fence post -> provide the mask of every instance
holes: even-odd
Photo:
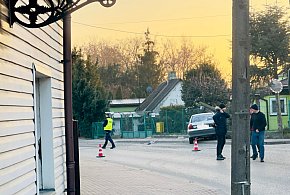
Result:
[[[91,134],[91,138],[94,139],[94,123],[93,121],[91,128],[92,129]]]
[[[166,126],[167,132],[169,135],[168,122],[168,111],[166,109]]]
[[[144,112],[143,115],[143,121],[144,127],[144,131],[147,131],[146,126],[146,112]]]
[[[130,115],[132,115],[131,119],[132,125],[132,129],[134,133],[134,123],[133,114]],[[138,131],[138,130],[137,129],[137,131]]]
[[[184,110],[185,109],[181,108],[182,118],[182,129],[185,133],[185,121]]]
[[[120,114],[120,132],[122,139],[123,137],[123,131],[122,128],[123,130],[122,123],[122,119],[123,121],[122,116],[122,114]]]

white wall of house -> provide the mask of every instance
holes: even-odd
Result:
[[[180,81],[168,94],[156,107],[153,111],[154,113],[158,113],[160,112],[160,108],[163,107],[171,106],[184,105],[184,103],[182,99],[181,98],[182,81]]]
[[[63,66],[60,62],[63,58],[62,51],[62,23],[58,22],[46,27],[33,29],[28,29],[15,23],[11,29],[8,23],[2,19],[0,30],[0,194],[38,194],[41,189],[54,191],[55,194],[63,194],[66,187],[65,148],[64,103]],[[1,12],[6,18],[8,12],[6,7],[0,4],[1,8]]]

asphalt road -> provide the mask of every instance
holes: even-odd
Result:
[[[227,157],[224,161],[216,161],[215,156],[216,150],[214,141],[207,142],[205,141],[197,143],[201,151],[197,152],[192,152],[193,146],[183,142],[177,143],[162,143],[158,141],[149,145],[146,143],[135,143],[117,142],[117,148],[113,150],[108,149],[104,150],[107,162],[119,164],[160,173],[160,174],[169,175],[177,178],[181,178],[187,182],[200,184],[220,192],[220,194],[230,194],[231,188],[230,182],[231,178],[231,149],[230,145],[225,145],[223,154]],[[278,145],[265,145],[265,162],[261,163],[258,158],[256,161],[251,160],[251,195],[274,195],[272,194],[287,195],[290,193],[290,154],[290,144],[282,144]],[[84,160],[88,157],[97,154],[97,144],[84,144],[80,141],[81,160]]]

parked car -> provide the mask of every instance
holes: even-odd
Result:
[[[215,137],[215,132],[214,123],[213,119],[214,113],[203,113],[199,114],[196,114],[192,115],[188,123],[188,127],[187,130],[189,137],[189,143],[192,144],[194,139],[200,137]]]

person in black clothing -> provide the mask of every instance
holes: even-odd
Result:
[[[220,104],[219,107],[216,107],[216,112],[214,116],[213,115],[213,119],[215,123],[215,128],[217,139],[217,160],[224,160],[225,158],[222,154],[223,148],[225,144],[226,140],[227,126],[227,118],[231,118],[229,114],[225,112],[226,108],[227,107],[223,104]]]
[[[264,162],[264,144],[265,128],[267,125],[266,118],[264,114],[264,113],[261,112],[256,104],[254,104],[250,107],[250,111],[252,114],[251,113],[250,125],[252,129],[251,144],[253,152],[252,160],[253,159],[254,161],[258,157],[257,146],[257,144],[260,152],[260,161],[263,162]]]
[[[250,143],[251,143],[253,131],[254,130],[253,127],[253,121],[251,119],[253,113],[253,109],[250,109]],[[259,145],[256,145],[258,149],[258,153],[260,153]],[[255,156],[253,155],[249,158],[253,158]]]

